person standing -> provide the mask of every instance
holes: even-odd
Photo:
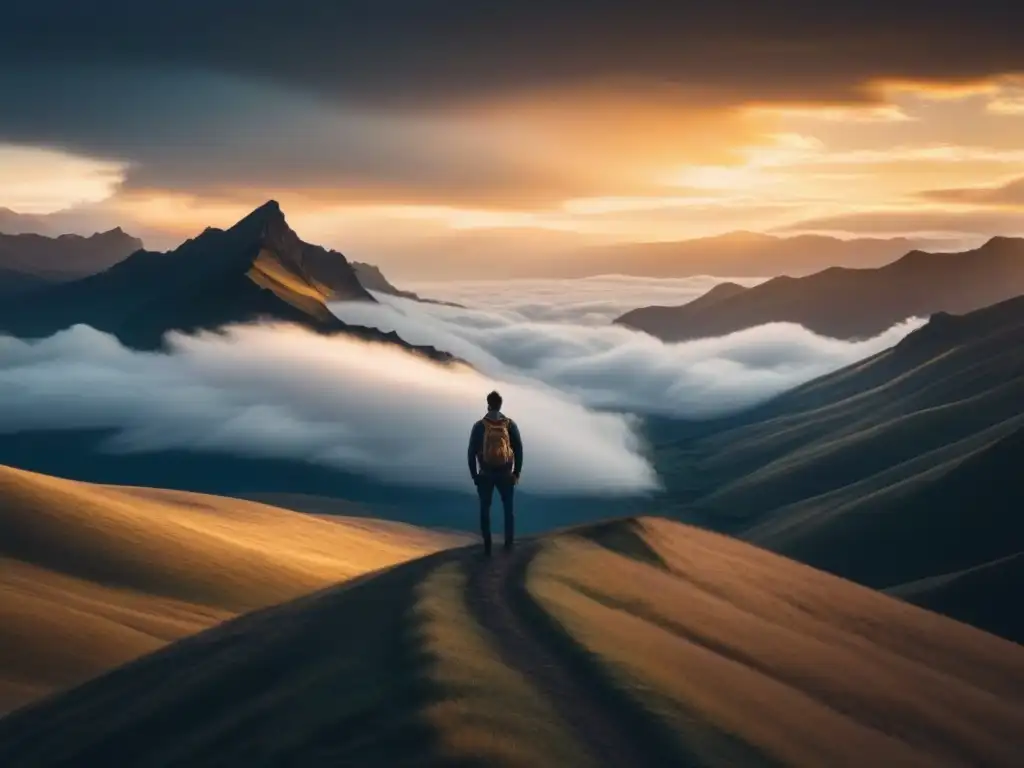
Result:
[[[487,395],[487,414],[474,424],[471,431],[468,450],[469,470],[478,491],[480,510],[480,523],[485,555],[490,555],[492,543],[490,510],[494,491],[498,491],[504,514],[504,550],[509,551],[513,548],[515,528],[514,513],[514,489],[519,480],[523,462],[523,449],[519,429],[516,423],[501,412],[503,401],[500,393],[493,391]]]

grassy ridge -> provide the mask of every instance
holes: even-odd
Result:
[[[238,614],[275,603],[452,545],[462,538],[397,524],[346,518],[322,519],[248,501],[180,492],[99,486],[0,467],[0,712],[81,681],[121,663]]]
[[[571,529],[529,543],[512,559],[483,560],[474,549],[441,552],[233,620],[157,651],[68,692],[0,719],[0,763],[6,766],[181,763],[191,766],[293,764],[559,766],[609,763],[574,715],[583,707],[625,713],[613,726],[644,755],[647,740],[669,734],[671,761],[640,761],[636,765],[1015,765],[1024,731],[1024,649],[985,633],[731,539],[662,520],[644,518]],[[489,630],[504,593],[519,594],[543,614],[513,606],[507,636]],[[606,684],[632,705],[628,718],[619,701],[577,698]],[[553,689],[547,663],[559,659],[570,685]],[[472,601],[474,582],[494,604]],[[508,655],[519,634],[530,640]]]

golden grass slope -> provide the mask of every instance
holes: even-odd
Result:
[[[352,518],[324,519],[241,500],[174,491],[91,485],[0,466],[0,712],[83,680],[165,644],[246,611],[290,599],[322,587],[461,542],[458,537],[394,523]]]
[[[462,598],[465,564],[456,555],[436,554],[281,605],[249,614],[168,646],[57,697],[22,709],[0,720],[0,764],[6,767],[58,765],[187,765],[191,767],[247,765],[472,766],[587,765],[579,749],[560,723],[557,712],[533,690],[529,680],[503,665],[490,646],[490,639],[476,626]]]
[[[1024,648],[743,543],[670,522],[644,518],[581,527],[522,543],[516,553],[484,560],[474,548],[441,552],[247,615],[160,649],[66,693],[0,718],[0,763],[6,767],[66,765],[174,765],[549,766],[623,765],[600,746],[614,743],[637,756],[630,767],[683,765],[1016,766],[1024,741]],[[604,740],[597,724],[617,733]]]
[[[536,558],[529,575],[529,589],[577,643],[605,665],[614,680],[677,733],[680,753],[699,764],[872,765],[1016,765],[1024,747],[1024,648],[956,622],[731,539],[663,520],[644,519],[621,525],[614,548],[632,550],[633,557],[621,555],[577,533],[553,538]]]

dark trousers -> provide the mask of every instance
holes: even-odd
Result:
[[[515,486],[513,477],[508,473],[494,474],[481,472],[479,476],[477,486],[480,503],[480,526],[485,548],[490,551],[491,545],[491,519],[490,512],[494,490],[497,490],[502,503],[504,515],[504,540],[506,546],[511,546],[514,540],[514,490]]]

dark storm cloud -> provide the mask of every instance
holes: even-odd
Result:
[[[136,0],[6,2],[0,15],[0,141],[58,148],[126,162],[128,188],[180,190],[210,195],[272,186],[370,201],[534,205],[605,190],[598,164],[581,162],[564,136],[544,138],[542,148],[512,127],[475,123],[457,108],[485,99],[612,81],[642,97],[644,84],[677,86],[687,108],[758,101],[864,100],[870,97],[861,86],[873,77],[959,79],[1024,69],[1024,52],[1016,33],[1024,24],[1024,5],[1003,0],[828,3],[801,1],[723,0],[694,4],[661,0],[522,0],[512,3],[448,0],[181,0],[159,3]],[[628,130],[599,120],[607,132]]]
[[[1024,68],[1018,31],[1024,23],[1024,5],[1004,0],[870,0],[824,3],[814,0],[719,0],[694,4],[664,0],[520,0],[511,4],[464,0],[181,0],[151,4],[136,0],[52,0],[48,2],[21,2],[5,10],[0,32],[0,59],[5,67],[45,61],[76,65],[106,61],[124,68],[147,64],[172,67],[192,66],[248,76],[264,76],[358,101],[413,103],[495,95],[511,90],[578,84],[596,77],[632,77],[690,85],[705,98],[801,99],[856,98],[861,81],[884,74],[918,79],[974,77]]]
[[[0,69],[0,103],[19,106],[0,112],[0,141],[57,147],[86,155],[126,161],[126,187],[217,194],[220,188],[298,187],[313,194],[326,189],[334,200],[351,191],[365,201],[376,193],[388,201],[509,200],[516,189],[534,196],[526,203],[554,199],[566,192],[564,176],[542,158],[517,150],[500,132],[484,132],[467,122],[420,110],[398,118],[354,106],[344,107],[270,81],[194,70],[117,69],[112,66],[84,66],[71,72],[47,64],[35,69]]]

